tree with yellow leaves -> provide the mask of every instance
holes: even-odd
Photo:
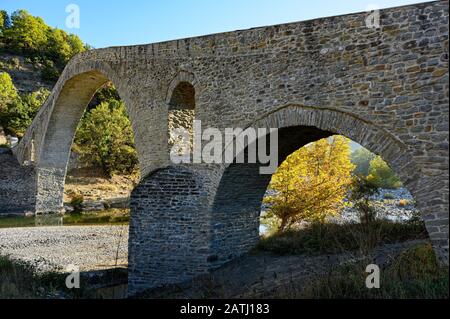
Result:
[[[264,202],[269,208],[267,212],[263,217],[266,223],[280,232],[284,231],[303,221],[323,221],[328,217],[338,215],[344,204],[344,199],[352,182],[352,173],[354,166],[350,160],[350,151],[349,140],[345,137],[336,135],[329,138],[320,140],[305,146],[288,156],[272,177],[269,187],[271,195],[264,198]]]

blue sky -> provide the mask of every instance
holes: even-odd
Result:
[[[248,28],[310,19],[328,16],[365,11],[368,5],[375,5],[382,8],[404,5],[424,1],[416,0],[220,0],[117,0],[0,0],[0,9],[6,10],[10,13],[18,9],[25,9],[34,15],[42,17],[49,25],[63,29],[69,32],[78,34],[82,40],[97,48],[120,45],[142,44]],[[65,20],[68,15],[65,11],[66,6],[73,3],[80,7],[80,29],[68,29],[65,25]]]

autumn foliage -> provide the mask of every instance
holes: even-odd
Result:
[[[327,139],[323,139],[305,146],[288,156],[272,177],[269,187],[271,195],[265,197],[264,202],[269,208],[268,212],[263,216],[263,221],[271,228],[280,232],[288,229],[302,222],[311,222],[315,221],[322,222],[328,217],[338,215],[344,204],[344,199],[352,182],[352,173],[354,166],[350,160],[350,151],[349,140],[342,136],[334,136]]]

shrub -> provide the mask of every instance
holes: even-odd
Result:
[[[81,194],[75,194],[71,196],[70,201],[71,206],[74,208],[74,212],[78,212],[82,210],[82,206],[84,201],[84,196]]]
[[[395,196],[391,193],[385,193],[383,196],[384,199],[395,199]]]
[[[9,65],[10,63],[11,67],[16,69],[20,67],[20,60],[16,57],[11,58],[9,61]]]
[[[36,273],[32,264],[26,262],[14,260],[6,256],[0,256],[0,299],[16,298],[23,299],[48,298],[52,296],[61,296],[61,294],[67,298],[91,298],[94,296],[92,287],[82,285],[79,289],[68,289],[65,284],[67,274],[55,272],[44,272]]]
[[[18,94],[17,90],[14,85],[11,76],[6,72],[0,72],[0,114],[6,109],[8,104],[13,102],[14,101],[19,97]]]
[[[362,223],[349,223],[345,224],[325,223],[314,223],[298,230],[290,230],[283,233],[278,233],[261,239],[258,245],[258,250],[267,251],[281,255],[298,254],[321,255],[319,254],[341,253],[347,251],[360,251],[364,253],[379,245],[401,241],[427,238],[427,233],[423,221],[418,221],[403,223],[384,220],[375,220],[369,225]]]
[[[400,199],[398,203],[398,206],[403,207],[404,207],[410,204],[408,200],[404,199]]]
[[[46,60],[45,62],[44,60],[43,68],[41,72],[41,76],[42,80],[46,81],[51,82],[58,80],[60,73],[59,69],[55,66],[54,62],[50,61],[51,60]]]
[[[32,267],[24,262],[14,261],[5,256],[0,256],[0,298],[35,298],[40,295],[39,290],[40,283],[37,275],[35,275]]]
[[[376,217],[376,211],[370,199],[372,196],[378,193],[378,188],[374,185],[368,181],[368,179],[363,177],[355,176],[353,180],[351,192],[350,191],[349,199],[357,211],[359,215],[360,221],[368,227],[370,222],[374,221]]]
[[[388,165],[380,156],[376,156],[370,163],[369,171],[369,175],[367,176],[367,180],[377,187],[382,188],[394,189],[402,186],[401,182],[393,171]]]

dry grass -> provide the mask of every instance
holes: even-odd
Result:
[[[267,251],[272,253],[286,255],[307,254],[312,255],[331,254],[335,254],[348,251],[359,251],[363,256],[377,246],[385,244],[417,239],[424,239],[428,236],[423,222],[419,221],[403,222],[403,223],[384,220],[376,220],[369,223],[349,223],[345,224],[325,223],[318,223],[312,224],[302,229],[289,231],[262,238],[258,246],[258,250]]]
[[[340,298],[351,299],[449,299],[449,275],[448,268],[441,268],[436,260],[434,252],[430,244],[424,244],[404,251],[380,271],[380,288],[368,289],[365,285],[365,281],[368,274],[365,270],[366,266],[371,263],[369,259],[352,264],[341,266],[324,275],[314,278],[308,285],[299,287],[294,282],[273,292],[272,298],[289,298],[330,299]]]
[[[81,274],[80,283],[80,288],[72,289],[67,288],[65,283],[67,275],[57,272],[36,273],[33,267],[26,262],[14,260],[8,257],[0,255],[0,299],[84,299],[125,298],[126,285],[123,283],[127,275],[127,271],[119,268],[107,270],[100,277],[89,274],[85,275]]]
[[[74,195],[82,195],[85,200],[103,200],[113,198],[121,198],[128,197],[132,190],[139,180],[139,175],[137,172],[130,175],[115,175],[110,178],[105,177],[100,170],[91,168],[84,168],[82,169],[73,170],[67,175],[66,179],[64,199],[65,202],[69,202],[71,197]]]

